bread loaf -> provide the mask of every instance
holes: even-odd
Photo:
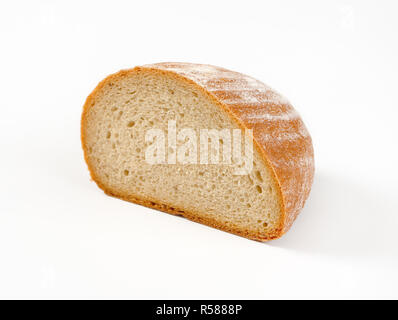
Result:
[[[215,66],[186,63],[158,63],[121,71],[105,78],[88,97],[84,106],[81,123],[81,135],[84,155],[92,178],[108,195],[173,214],[180,215],[197,222],[255,240],[264,241],[278,238],[290,228],[309,195],[314,173],[314,158],[311,138],[301,118],[288,101],[278,93],[254,78]]]

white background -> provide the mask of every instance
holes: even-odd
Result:
[[[201,1],[2,1],[0,5],[0,80],[1,92],[0,135],[1,139],[0,228],[0,298],[117,298],[202,299],[349,298],[398,298],[398,253],[397,144],[398,6],[396,1]],[[282,239],[263,244],[242,238],[104,195],[90,179],[81,151],[79,131],[81,110],[86,97],[101,79],[110,73],[137,65],[163,61],[179,61],[214,64],[254,76],[283,93],[301,114],[313,138],[316,157],[316,176],[309,200],[293,227]]]

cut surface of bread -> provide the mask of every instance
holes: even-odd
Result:
[[[87,99],[83,110],[81,131],[84,154],[93,180],[108,194],[129,201],[170,213],[183,216],[194,221],[255,240],[265,241],[278,238],[288,230],[308,196],[312,182],[314,171],[313,152],[311,139],[301,119],[287,100],[265,85],[250,77],[218,67],[185,63],[160,63],[121,71],[106,78],[100,83]],[[223,151],[239,150],[245,154],[248,138],[252,144],[249,170],[236,174],[246,163],[239,161],[232,155],[231,160],[223,157]],[[203,146],[200,133],[204,130],[216,132],[230,132],[232,138],[237,129],[242,132],[242,139],[230,141],[227,136],[210,136]],[[200,162],[204,147],[209,158],[216,154],[216,162]],[[196,133],[194,144],[183,133]],[[154,148],[155,138],[164,146],[164,150]],[[148,155],[156,155],[158,162],[148,161]],[[197,161],[181,161],[189,156]],[[153,130],[160,135],[148,135]]]

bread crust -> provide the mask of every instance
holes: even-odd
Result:
[[[257,80],[242,74],[225,69],[208,65],[202,65],[187,63],[158,63],[121,71],[109,76],[99,83],[92,93],[88,96],[84,105],[81,121],[81,138],[84,156],[92,178],[106,194],[131,202],[172,214],[182,216],[190,220],[254,240],[266,241],[278,238],[288,231],[307,199],[312,185],[314,173],[314,156],[311,138],[301,118],[293,108],[289,102],[278,93]],[[262,156],[264,163],[270,171],[277,187],[281,217],[277,227],[273,233],[269,233],[265,236],[260,233],[238,227],[222,225],[214,219],[204,219],[194,212],[187,212],[170,204],[160,203],[155,199],[146,199],[122,193],[116,194],[105,187],[94,173],[88,159],[85,134],[86,122],[88,111],[95,103],[95,99],[107,83],[141,72],[147,72],[167,75],[191,85],[201,91],[218,106],[226,111],[241,129],[253,129],[253,145]]]

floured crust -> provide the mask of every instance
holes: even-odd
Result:
[[[254,240],[265,241],[280,237],[289,229],[303,206],[309,194],[314,174],[314,158],[311,138],[303,122],[300,117],[287,100],[278,93],[257,80],[242,74],[214,66],[185,63],[159,63],[122,71],[109,76],[100,83],[87,99],[83,110],[81,132],[82,143],[85,156],[92,178],[102,190],[109,195],[169,213],[183,216],[191,220]],[[85,144],[85,121],[89,109],[94,105],[96,96],[107,83],[144,70],[148,72],[159,73],[165,73],[197,87],[218,105],[229,113],[242,129],[246,128],[253,129],[254,147],[263,155],[265,164],[269,169],[277,183],[280,202],[280,208],[282,213],[278,227],[273,234],[269,234],[265,237],[259,233],[223,225],[214,220],[201,218],[194,212],[187,212],[166,204],[159,203],[154,199],[144,199],[125,194],[115,194],[106,188],[94,174],[88,161],[87,152]]]

